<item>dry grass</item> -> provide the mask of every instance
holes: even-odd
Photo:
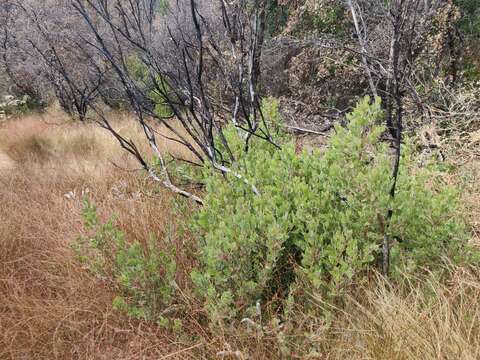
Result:
[[[82,268],[72,257],[69,244],[83,231],[81,216],[81,193],[88,192],[106,217],[114,213],[118,214],[118,222],[129,238],[146,239],[152,232],[161,237],[167,225],[174,226],[175,219],[168,210],[171,194],[161,190],[152,197],[137,192],[144,187],[145,177],[143,173],[120,170],[114,163],[131,170],[138,167],[103,130],[93,125],[75,125],[54,114],[49,116],[47,125],[44,117],[32,116],[8,123],[0,129],[0,150],[10,164],[15,160],[15,167],[2,168],[0,174],[0,284],[0,359],[138,359],[148,355],[156,358],[191,346],[173,338],[155,325],[131,321],[111,309],[113,291]],[[133,122],[125,118],[116,121],[116,125],[139,140],[142,135]],[[66,198],[67,193],[75,193],[75,198]]]
[[[469,158],[460,169],[457,174],[457,181],[464,190],[463,202],[468,223],[471,225],[473,235],[472,240],[480,249],[480,157]]]
[[[400,359],[404,360],[429,359],[459,359],[472,360],[480,358],[480,310],[478,306],[480,299],[480,269],[452,269],[451,278],[446,284],[432,278],[427,281],[415,281],[410,277],[404,280],[403,285],[393,285],[379,277],[375,287],[361,288],[360,295],[348,299],[346,308],[342,310],[336,325],[335,337],[330,345],[333,358],[376,359]]]
[[[145,241],[152,233],[161,239],[167,229],[175,229],[180,220],[169,209],[172,195],[160,189],[152,194],[143,192],[147,180],[142,172],[132,171],[139,166],[126,155],[106,132],[92,124],[78,125],[70,122],[57,112],[41,116],[34,115],[6,123],[0,129],[0,259],[0,359],[203,359],[221,358],[218,352],[222,351],[226,359],[276,359],[281,357],[279,349],[287,343],[293,351],[287,358],[344,359],[480,359],[480,269],[450,269],[449,281],[405,279],[398,284],[392,285],[380,278],[356,290],[354,295],[345,300],[345,307],[339,309],[331,328],[313,325],[307,321],[289,333],[283,328],[266,330],[262,333],[248,331],[244,328],[212,334],[201,321],[202,309],[193,302],[184,319],[184,334],[174,334],[148,322],[134,321],[111,309],[114,290],[84,269],[73,259],[69,244],[83,231],[81,216],[81,195],[87,193],[95,201],[103,218],[116,214],[118,224],[130,239]],[[465,205],[471,225],[478,237],[480,210],[478,180],[479,160],[472,159],[461,170],[459,178],[465,187]],[[177,249],[178,281],[185,295],[189,296],[189,272],[194,263],[188,250],[195,246],[190,237],[174,238]],[[142,143],[142,132],[127,115],[118,115],[114,122],[121,132],[136,140],[148,154],[148,147]],[[192,156],[186,150],[171,142],[164,142],[161,147],[185,158]]]

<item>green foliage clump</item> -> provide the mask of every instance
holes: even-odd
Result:
[[[30,96],[26,94],[20,98],[16,98],[12,96],[4,96],[5,101],[0,101],[0,118],[13,116],[13,117],[26,114],[35,110],[41,110],[45,105],[42,101],[35,97]]]
[[[480,2],[477,0],[456,0],[455,3],[459,8],[461,15],[457,22],[457,25],[463,39],[457,46],[461,48],[464,53],[460,61],[462,68],[462,72],[463,78],[466,82],[475,83],[480,80],[480,64],[478,60],[480,51]]]
[[[167,10],[168,10],[169,4],[168,0],[158,0],[156,4],[156,10],[162,15],[166,14]]]
[[[298,35],[305,33],[314,32],[328,34],[340,37],[345,35],[347,29],[345,13],[345,10],[343,6],[336,4],[332,4],[327,1],[323,3],[318,10],[308,10],[302,13],[301,20],[295,32]]]
[[[267,32],[270,36],[274,36],[281,32],[288,23],[289,11],[289,7],[286,5],[279,5],[276,1],[272,1],[268,3],[266,22],[266,26]]]
[[[113,218],[104,223],[100,222],[95,205],[91,203],[86,199],[84,203],[83,215],[85,227],[92,233],[89,237],[80,236],[73,245],[73,249],[78,258],[88,269],[101,278],[111,282],[113,286],[117,288],[119,295],[113,300],[113,307],[135,318],[159,321],[162,324],[167,324],[169,320],[162,316],[172,303],[176,287],[175,282],[176,265],[173,251],[161,251],[158,242],[153,238],[145,245],[137,241],[131,242],[127,241],[124,233],[115,226]]]
[[[467,34],[479,37],[480,35],[480,2],[477,0],[456,0],[455,2],[462,12],[462,16],[459,22],[459,26],[461,30]]]
[[[170,88],[167,82],[158,74],[153,75],[149,73],[144,63],[136,56],[132,56],[128,58],[127,65],[129,73],[143,93],[147,95],[148,99],[152,104],[154,109],[153,110],[156,115],[161,118],[169,118],[173,117],[173,112],[168,102],[162,93],[170,93]]]
[[[432,170],[417,168],[415,158],[407,145],[402,158],[396,196],[392,199],[389,193],[392,185],[392,165],[390,147],[380,140],[385,128],[381,126],[382,112],[379,98],[372,103],[366,97],[348,117],[349,125],[345,128],[337,126],[328,147],[323,154],[318,151],[298,151],[299,147],[284,133],[281,151],[268,143],[253,139],[249,153],[241,152],[241,134],[232,127],[225,130],[229,143],[238,144],[234,168],[247,182],[230,175],[224,176],[210,170],[205,174],[206,188],[205,204],[194,221],[194,228],[200,236],[200,268],[191,275],[199,293],[205,301],[213,323],[222,323],[238,316],[251,316],[258,312],[257,302],[276,305],[280,310],[282,301],[288,297],[295,284],[306,284],[310,290],[318,291],[329,298],[338,294],[356,277],[376,264],[385,232],[393,239],[392,264],[394,271],[413,267],[434,265],[443,256],[458,252],[464,232],[462,224],[455,216],[457,204],[456,192],[436,179]],[[388,227],[387,214],[390,209],[394,215]],[[260,195],[254,195],[251,185],[259,189]],[[276,111],[272,107],[270,117]]]

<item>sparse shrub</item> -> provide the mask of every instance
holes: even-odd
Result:
[[[82,236],[78,238],[73,247],[78,259],[91,271],[103,279],[112,283],[119,293],[113,302],[113,307],[135,318],[141,319],[154,320],[163,325],[169,324],[168,318],[164,317],[173,301],[173,297],[176,288],[175,279],[176,266],[173,247],[168,251],[161,251],[157,239],[151,237],[145,245],[137,241],[129,242],[122,231],[116,226],[113,218],[102,224],[97,214],[96,206],[86,199],[84,205],[83,215],[85,227],[93,233],[89,237]]]
[[[9,95],[3,97],[5,98],[0,103],[0,117],[7,118],[13,116],[18,116],[43,107],[45,105],[39,100],[28,95],[24,95],[20,98]]]
[[[348,128],[337,127],[326,153],[299,151],[287,135],[280,151],[268,143],[254,140],[248,153],[236,153],[238,160],[235,170],[256,186],[261,193],[258,197],[252,191],[250,185],[232,176],[222,176],[213,171],[205,173],[206,191],[205,204],[194,221],[194,228],[200,235],[199,243],[201,267],[191,275],[199,293],[205,300],[213,323],[225,323],[237,316],[253,316],[258,313],[257,302],[270,305],[263,307],[269,310],[280,311],[294,284],[302,283],[312,290],[320,291],[328,300],[337,295],[355,278],[375,264],[385,231],[394,240],[392,260],[394,271],[421,266],[434,266],[444,256],[459,254],[465,232],[461,222],[456,217],[457,198],[456,191],[441,183],[430,169],[418,169],[408,143],[405,147],[395,198],[390,198],[391,178],[391,159],[389,146],[380,139],[385,127],[379,125],[382,115],[380,99],[371,103],[366,97],[348,117]],[[242,143],[234,139],[240,135],[234,128],[225,131],[229,144]],[[391,208],[394,214],[389,227],[385,216]]]

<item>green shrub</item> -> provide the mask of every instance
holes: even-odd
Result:
[[[462,16],[459,21],[459,27],[462,31],[468,35],[472,35],[477,37],[480,36],[480,4],[478,0],[456,0],[455,2],[462,12]]]
[[[275,36],[280,33],[284,29],[288,22],[289,10],[288,5],[281,5],[274,1],[270,1],[267,8],[266,25],[267,33],[271,36]]]
[[[337,126],[324,155],[318,151],[297,153],[295,143],[285,135],[281,151],[260,140],[254,140],[249,153],[242,153],[240,144],[236,149],[238,160],[234,168],[262,193],[257,197],[252,191],[250,185],[232,176],[223,176],[211,170],[205,173],[206,189],[205,204],[194,220],[194,229],[200,236],[200,268],[191,275],[197,290],[203,298],[213,323],[222,323],[238,316],[252,316],[258,312],[256,303],[270,304],[270,309],[279,310],[295,284],[307,284],[307,289],[319,291],[329,298],[338,294],[356,277],[376,263],[385,230],[394,241],[392,252],[392,268],[396,271],[414,267],[436,265],[442,256],[457,254],[465,233],[461,222],[455,216],[458,203],[455,191],[440,182],[432,169],[419,169],[409,145],[404,147],[395,199],[390,198],[392,160],[389,146],[380,140],[384,127],[379,125],[383,116],[379,99],[371,103],[368,98],[360,102],[348,118],[348,128]],[[230,127],[224,131],[230,143],[241,144],[237,130]],[[390,227],[386,226],[386,215],[389,209],[395,211]]]
[[[36,97],[30,96],[26,94],[18,98],[9,95],[5,96],[0,99],[0,117],[13,117],[23,115],[36,110],[42,110],[46,104]]]
[[[173,113],[169,103],[158,89],[159,88],[168,92],[171,90],[167,82],[158,74],[153,75],[149,73],[147,68],[138,57],[132,56],[128,58],[127,67],[130,75],[137,85],[147,97],[154,107],[153,110],[156,115],[162,118],[169,118],[173,116]]]
[[[344,36],[347,30],[346,18],[345,13],[345,8],[341,5],[336,4],[329,1],[323,1],[319,7],[319,9],[311,10],[307,10],[302,13],[300,21],[294,32],[297,35],[306,34],[312,32],[322,33],[340,37]]]
[[[156,2],[157,11],[162,15],[164,15],[168,9],[168,0],[160,0]]]
[[[176,266],[173,247],[168,251],[161,251],[157,240],[151,237],[146,246],[137,241],[129,243],[126,239],[124,233],[115,226],[113,218],[103,224],[99,220],[95,205],[85,200],[83,214],[85,227],[92,233],[87,237],[79,237],[73,247],[78,259],[91,271],[103,279],[111,282],[119,293],[113,302],[113,307],[133,317],[142,319],[155,320],[163,324],[168,323],[168,319],[163,316],[173,302],[173,296],[176,290],[175,278]]]

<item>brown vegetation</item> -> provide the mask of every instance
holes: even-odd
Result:
[[[72,258],[70,244],[82,231],[82,221],[80,215],[82,194],[88,193],[105,213],[105,217],[114,213],[118,214],[118,222],[130,238],[147,239],[150,233],[162,234],[166,224],[174,221],[167,208],[171,195],[163,190],[153,196],[137,193],[145,174],[132,172],[135,166],[104,131],[92,124],[84,128],[68,122],[57,115],[44,117],[30,116],[22,120],[9,122],[0,131],[2,157],[16,160],[16,167],[2,167],[0,171],[0,248],[0,359],[83,359],[140,358],[147,354],[167,354],[184,347],[160,332],[155,325],[131,322],[123,316],[112,311],[113,290],[81,268]],[[133,122],[123,119],[116,122],[132,132]]]

